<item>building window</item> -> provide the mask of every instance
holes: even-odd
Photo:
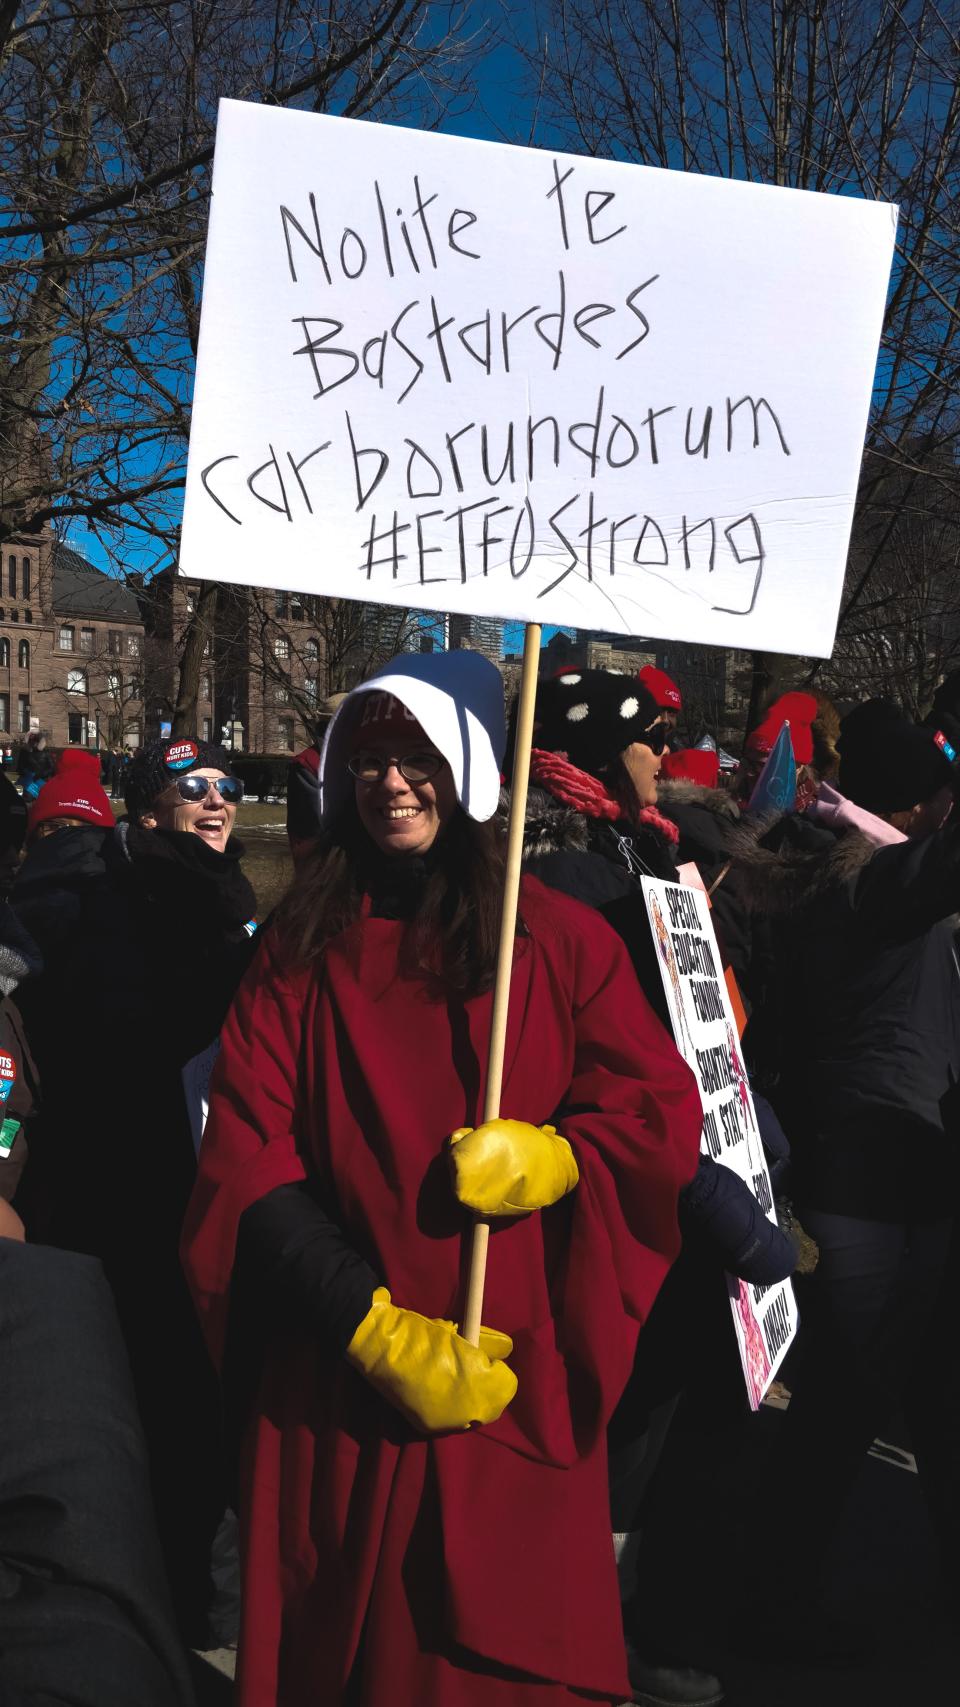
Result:
[[[289,658],[289,640],[284,636],[279,636],[274,639],[273,649],[275,658],[285,660]]]
[[[319,654],[318,640],[314,637],[309,637],[305,644],[305,658],[308,663],[314,663],[318,662]]]
[[[141,701],[143,697],[143,685],[142,678],[138,675],[134,675],[130,677],[128,685],[130,698],[136,701]]]
[[[210,638],[207,638],[204,644],[202,656],[206,658],[210,657],[212,654],[212,643]]]
[[[18,700],[18,729],[20,733],[28,733],[30,728],[30,707],[28,695],[19,695]]]
[[[108,631],[108,650],[111,656],[120,656],[122,651],[122,637],[119,631]]]
[[[276,683],[274,689],[274,698],[277,703],[285,704],[289,702],[289,689],[287,685],[282,683]]]
[[[28,609],[24,614],[24,619],[27,624],[32,624],[32,611]]]
[[[275,616],[280,619],[286,619],[288,606],[288,596],[286,592],[280,591],[276,591],[274,597],[274,602]]]
[[[312,704],[316,704],[318,689],[317,679],[309,677],[304,680],[303,689],[305,698]]]
[[[20,640],[18,647],[18,664],[21,669],[29,669],[30,665],[30,646],[29,642],[25,640]]]
[[[58,648],[62,651],[73,651],[75,648],[75,628],[71,625],[60,626],[58,638]]]
[[[8,593],[11,598],[17,598],[17,564],[15,556],[11,555],[8,558]]]
[[[21,561],[21,596],[24,600],[28,600],[31,596],[31,565],[29,559],[23,558]]]
[[[212,738],[212,720],[209,716],[202,719],[202,740],[207,743],[211,742]]]
[[[10,703],[8,694],[0,694],[0,731],[5,732],[9,732],[9,707]]]
[[[294,724],[292,719],[280,718],[277,722],[278,744],[278,751],[294,751]]]
[[[139,658],[141,650],[140,639],[139,635],[135,634],[127,634],[126,655],[131,658]]]
[[[10,643],[8,638],[4,637],[0,639],[0,667],[9,668],[10,662]]]
[[[75,668],[68,671],[67,676],[67,692],[72,693],[87,694],[87,673],[82,669]]]
[[[210,701],[211,697],[211,679],[209,673],[204,673],[200,675],[199,690],[199,696],[201,700]]]
[[[11,610],[9,620],[13,623],[19,622],[19,612],[16,610]]]
[[[110,673],[107,677],[107,689],[110,694],[119,699],[122,692],[122,679],[119,673]]]
[[[80,652],[92,656],[94,649],[95,631],[90,628],[81,628],[79,636],[80,646]]]
[[[86,719],[83,714],[71,711],[68,715],[68,741],[70,745],[79,745],[84,743],[85,737]]]

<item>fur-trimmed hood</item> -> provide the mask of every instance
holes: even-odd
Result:
[[[590,822],[585,815],[558,801],[543,788],[534,786],[528,790],[526,806],[523,849],[524,862],[543,858],[556,853],[586,853],[590,847]],[[510,796],[505,790],[501,797],[501,810],[508,811]]]
[[[658,784],[658,804],[664,815],[670,817],[673,808],[694,805],[710,812],[719,818],[736,822],[741,816],[739,803],[727,789],[705,787],[687,778],[666,779],[662,777]]]
[[[858,873],[877,851],[875,843],[857,830],[829,830],[800,815],[770,813],[758,816],[743,812],[735,799],[724,790],[704,788],[686,780],[664,782],[659,789],[660,808],[681,830],[680,861],[691,860],[705,867],[702,876],[737,886],[739,900],[749,913],[779,918],[794,914],[840,888]]]

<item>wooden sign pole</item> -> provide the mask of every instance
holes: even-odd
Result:
[[[489,1060],[483,1108],[483,1122],[499,1117],[524,833],[534,715],[541,642],[541,624],[529,623],[525,628],[521,682],[517,716],[508,829],[506,867],[494,991]],[[466,1303],[461,1333],[471,1344],[479,1343],[490,1222],[479,1217],[474,1224]]]

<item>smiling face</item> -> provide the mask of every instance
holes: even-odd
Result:
[[[407,781],[397,768],[396,761],[437,754],[437,750],[417,724],[406,731],[372,735],[363,741],[355,754],[372,755],[391,765],[380,781],[365,782],[354,778],[356,806],[363,827],[380,851],[391,854],[425,854],[457,808],[456,790],[449,765],[444,760],[438,773],[422,783]]]
[[[139,821],[142,826],[197,834],[216,851],[223,852],[234,826],[237,808],[235,804],[225,802],[215,787],[208,787],[206,797],[197,802],[183,800],[174,782],[155,800],[147,813],[142,814]],[[201,768],[189,772],[191,776],[204,778],[210,780],[223,777],[226,773],[214,768]]]
[[[633,742],[620,755],[622,764],[636,797],[637,805],[641,808],[655,805],[657,800],[657,783],[662,756],[653,752],[650,747],[640,742]]]

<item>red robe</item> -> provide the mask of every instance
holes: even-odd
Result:
[[[380,1707],[398,1691],[418,1707],[545,1707],[628,1695],[607,1493],[605,1427],[630,1372],[638,1333],[678,1247],[677,1194],[695,1170],[702,1115],[694,1078],[644,999],[619,938],[589,909],[525,878],[520,907],[529,935],[517,941],[501,1106],[505,1115],[541,1124],[556,1116],[580,1163],[579,1186],[556,1207],[496,1226],[490,1244],[484,1322],[513,1335],[518,1394],[498,1423],[462,1434],[423,1440],[349,1366],[278,1330],[247,1441],[244,1507],[245,1599],[239,1670],[239,1707]],[[332,1213],[404,1307],[455,1320],[462,1307],[461,1265],[469,1219],[453,1198],[442,1150],[449,1132],[479,1120],[493,999],[438,1000],[396,968],[403,923],[365,917],[326,948],[322,970],[285,975],[268,940],[239,994],[226,1024],[185,1240],[186,1266],[214,1355],[222,1350],[238,1221],[245,1208],[278,1185],[320,1174]]]

